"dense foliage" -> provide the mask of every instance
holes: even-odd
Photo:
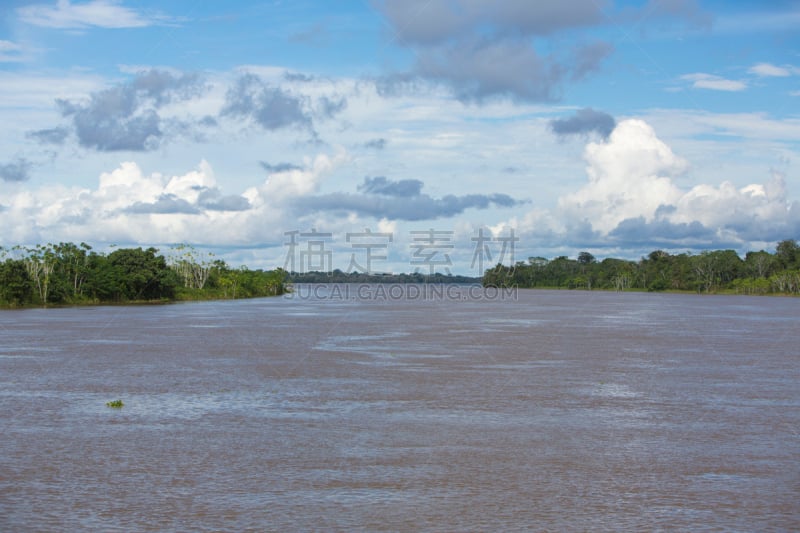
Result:
[[[97,253],[87,244],[60,243],[28,247],[0,248],[0,305],[9,306],[96,303],[116,303],[272,296],[285,292],[286,274],[281,268],[273,271],[250,270],[245,267],[233,269],[220,260],[212,260],[210,255],[204,258],[191,247],[184,245],[172,248],[168,258],[159,254],[156,248],[120,248],[108,254]]]
[[[486,286],[534,288],[539,287],[581,289],[611,289],[620,290],[633,289],[655,291],[671,290],[692,291],[707,293],[730,292],[745,294],[800,294],[800,245],[794,240],[784,240],[779,243],[774,254],[764,251],[748,252],[743,260],[734,250],[706,251],[696,255],[685,253],[673,255],[661,250],[654,251],[637,262],[611,258],[598,261],[589,252],[581,252],[575,260],[564,256],[549,260],[539,257],[529,258],[528,262],[519,262],[512,267],[499,265],[485,272],[482,283]]]

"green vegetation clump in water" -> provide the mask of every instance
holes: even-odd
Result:
[[[119,400],[115,400],[107,402],[106,401],[106,406],[110,408],[121,409],[124,405],[124,404],[122,400],[118,399]]]
[[[550,260],[540,257],[530,257],[527,262],[518,262],[512,267],[500,265],[486,271],[482,279],[483,286],[490,287],[551,288],[664,291],[688,291],[702,293],[771,294],[800,294],[800,246],[796,240],[785,240],[778,243],[774,254],[764,251],[748,252],[743,260],[734,250],[705,251],[696,255],[685,253],[673,255],[661,250],[654,251],[637,261],[608,258],[598,262],[590,252],[581,252],[575,260],[562,256]]]
[[[229,267],[224,261],[213,258],[213,254],[201,254],[187,244],[171,248],[166,257],[155,248],[121,248],[107,254],[94,252],[88,244],[59,243],[28,247],[0,248],[0,307],[126,303],[247,298],[281,295],[286,291],[287,273],[281,269],[268,271]]]

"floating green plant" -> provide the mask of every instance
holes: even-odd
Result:
[[[119,399],[118,400],[114,400],[112,401],[106,402],[106,406],[111,408],[115,408],[117,409],[122,408],[124,405],[123,401]]]

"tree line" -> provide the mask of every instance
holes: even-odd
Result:
[[[291,272],[290,277],[293,283],[362,283],[389,284],[458,284],[479,283],[482,279],[474,277],[439,273],[429,274],[417,273],[391,273],[343,272],[339,268],[329,272],[321,271],[299,272]]]
[[[62,243],[0,249],[0,305],[7,306],[119,303],[261,297],[284,294],[288,277],[282,269],[268,271],[229,267],[223,260],[214,259],[213,254],[202,254],[186,244],[172,247],[167,255],[160,254],[157,248],[119,248],[107,254],[96,252],[86,243]]]
[[[575,260],[563,255],[550,260],[541,257],[530,257],[527,262],[518,262],[513,266],[498,265],[486,271],[482,279],[483,286],[533,288],[537,287],[546,288],[634,290],[662,291],[669,290],[707,293],[730,292],[742,294],[800,294],[800,246],[796,240],[784,240],[779,242],[774,253],[764,251],[748,252],[743,260],[734,250],[705,251],[699,254],[671,254],[662,250],[656,250],[637,261],[609,258],[598,261],[590,252],[580,252]]]

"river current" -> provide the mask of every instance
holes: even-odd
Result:
[[[151,306],[89,307],[0,311],[0,531],[355,531],[687,530],[756,531],[800,530],[800,299],[787,298],[532,290],[487,293],[468,287],[416,292],[407,286],[318,286],[299,286],[288,297]],[[118,398],[125,404],[118,410],[105,405]]]

